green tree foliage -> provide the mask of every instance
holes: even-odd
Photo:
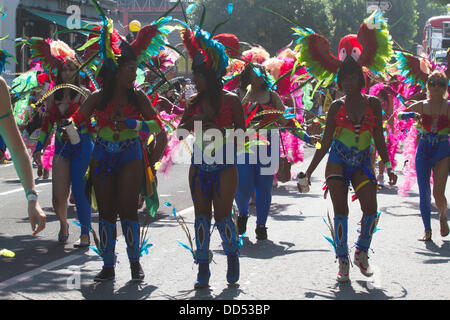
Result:
[[[327,36],[332,36],[334,29],[330,12],[327,1],[306,0],[197,0],[197,4],[202,4],[207,8],[204,28],[211,32],[217,24],[225,20],[229,17],[226,9],[229,2],[234,4],[234,10],[230,21],[219,29],[217,33],[227,32],[236,34],[241,41],[249,43],[253,45],[261,45],[273,55],[281,48],[289,44],[294,38],[292,28],[294,25],[286,21],[282,18],[263,9],[267,8],[279,13],[285,17],[302,26],[307,27],[313,27],[315,31],[323,34]],[[202,8],[198,5],[193,13],[195,23],[199,24]]]
[[[366,11],[366,0],[196,0],[197,6],[193,14],[194,22],[199,23],[202,10],[200,4],[204,4],[206,8],[205,28],[210,31],[219,23],[225,21],[229,16],[226,9],[229,3],[233,3],[234,11],[229,22],[219,29],[217,33],[228,32],[236,34],[242,42],[261,45],[273,55],[281,48],[287,45],[294,39],[291,28],[293,24],[286,21],[288,19],[300,26],[310,28],[330,40],[331,52],[336,55],[340,39],[348,34],[357,33],[360,25],[369,15]],[[415,52],[415,45],[421,42],[422,32],[426,21],[432,16],[446,14],[446,7],[448,0],[441,1],[403,0],[389,0],[392,5],[392,9],[383,13],[384,17],[388,19],[391,34],[394,40],[403,48]],[[280,13],[286,20],[263,9],[264,7]]]
[[[391,36],[402,48],[413,51],[414,47],[414,40],[418,32],[418,27],[417,23],[419,16],[416,8],[418,1],[414,0],[389,0],[392,4],[392,9],[386,12],[385,16],[388,20]],[[423,0],[418,2],[424,2]]]
[[[444,7],[448,5],[449,3],[449,1],[447,0],[432,0],[428,2],[432,3],[437,4],[441,6],[445,6]]]
[[[333,23],[335,26],[335,32],[333,36],[330,40],[332,48],[332,53],[337,56],[338,52],[338,48],[340,39],[349,34],[356,34],[363,20],[367,17],[365,0],[338,0],[334,1],[330,1],[329,5],[332,15]]]
[[[446,15],[448,14],[446,6],[443,4],[439,4],[440,1],[432,1],[428,2],[424,1],[419,1],[417,9],[419,13],[419,18],[417,23],[418,27],[418,33],[415,39],[415,44],[422,44],[423,31],[426,23],[431,17],[435,16]]]

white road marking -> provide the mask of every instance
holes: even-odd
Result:
[[[47,272],[60,266],[68,263],[79,258],[88,256],[85,254],[74,254],[54,261],[43,266],[22,274],[9,279],[2,282],[0,282],[0,291],[17,284],[21,282],[28,281],[34,277],[45,272]],[[189,213],[195,211],[193,206],[179,212],[178,215]]]
[[[79,254],[75,254],[55,261],[33,270],[17,276],[9,279],[0,283],[0,290],[4,290],[8,287],[18,284],[18,283],[30,280],[37,275],[41,274],[50,270],[79,258],[83,257],[86,255]]]
[[[23,192],[24,191],[23,188],[18,188],[16,189],[11,190],[1,193],[0,192],[0,196],[2,196],[14,193],[21,191]],[[51,182],[46,182],[48,183],[43,183],[35,185],[35,188],[38,188],[42,186],[51,185]]]
[[[181,211],[176,214],[179,215],[180,215],[189,213],[194,212],[194,207],[192,207],[194,206],[190,207]]]

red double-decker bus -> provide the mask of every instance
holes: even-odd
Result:
[[[438,59],[445,53],[450,46],[450,15],[446,16],[438,16],[430,18],[426,23],[424,29],[423,33],[422,48],[426,55],[430,55]]]

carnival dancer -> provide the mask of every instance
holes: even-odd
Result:
[[[96,121],[97,136],[90,164],[89,179],[92,183],[100,217],[99,222],[100,242],[98,248],[104,264],[101,271],[93,280],[100,282],[115,279],[115,239],[117,214],[119,215],[126,243],[131,272],[132,281],[142,281],[145,275],[140,263],[142,252],[139,223],[137,214],[140,191],[145,182],[147,167],[144,168],[144,159],[143,146],[139,137],[139,132],[160,133],[163,126],[150,101],[144,92],[134,89],[137,67],[141,67],[149,59],[159,53],[165,43],[165,38],[170,31],[165,27],[171,18],[163,18],[141,29],[132,44],[127,43],[113,27],[112,20],[107,18],[103,12],[98,8],[103,24],[102,29],[97,38],[99,46],[98,54],[102,60],[102,69],[100,73],[102,80],[102,89],[96,92],[89,97],[74,117],[77,126],[88,122],[92,115]]]
[[[69,237],[69,225],[67,221],[67,203],[71,185],[75,197],[78,219],[82,226],[80,238],[73,246],[78,247],[87,247],[90,243],[89,232],[91,224],[91,217],[92,209],[87,199],[84,191],[85,187],[84,177],[87,170],[93,146],[91,134],[88,127],[79,128],[77,141],[69,139],[64,127],[68,124],[71,116],[76,113],[88,93],[81,89],[73,90],[70,86],[78,87],[77,64],[75,57],[75,52],[66,44],[59,40],[55,41],[36,38],[17,39],[19,43],[29,44],[32,52],[31,59],[41,61],[43,69],[54,78],[57,85],[64,85],[69,87],[54,92],[49,98],[41,130],[40,137],[33,154],[33,158],[38,164],[42,163],[41,152],[48,143],[56,123],[55,152],[53,159],[52,199],[53,206],[60,223],[60,230],[58,234],[58,242],[66,243]]]
[[[347,241],[348,219],[349,212],[348,203],[348,188],[351,183],[359,200],[363,214],[360,233],[356,246],[354,262],[359,268],[363,275],[370,277],[373,273],[368,260],[368,253],[379,218],[376,199],[377,187],[370,156],[372,140],[376,141],[375,145],[382,160],[386,165],[389,177],[389,184],[394,185],[397,179],[390,162],[382,128],[382,109],[378,99],[361,93],[366,84],[362,68],[364,66],[375,72],[383,71],[392,54],[392,45],[386,23],[379,12],[375,12],[362,23],[357,35],[349,35],[341,39],[339,47],[339,58],[319,47],[329,48],[328,40],[309,29],[295,28],[298,35],[299,62],[307,67],[309,71],[327,86],[334,81],[336,72],[338,87],[346,93],[345,97],[332,103],[327,116],[327,121],[320,149],[317,150],[306,172],[308,180],[331,147],[326,170],[326,187],[330,193],[334,211],[334,226],[329,226],[333,239],[329,240],[333,245],[339,264],[338,282],[349,281],[349,255]]]
[[[449,119],[450,115],[450,105],[448,99],[448,80],[445,73],[441,71],[435,71],[429,75],[426,85],[427,89],[427,99],[413,104],[404,112],[399,113],[398,118],[402,120],[416,119],[421,121],[421,126],[420,139],[416,150],[415,163],[420,196],[420,210],[425,230],[424,236],[417,240],[424,241],[430,241],[432,237],[431,218],[431,172],[433,172],[433,194],[440,216],[440,232],[442,237],[446,236],[450,233],[446,215],[447,209],[447,200],[445,196],[445,188],[448,176],[450,161],[449,131],[450,127]]]
[[[273,159],[276,159],[275,163],[278,163],[280,155],[279,151],[279,147],[275,150],[275,154],[272,154],[273,148],[269,147],[267,156],[272,160],[268,163],[263,163],[258,146],[251,152],[257,154],[256,164],[250,163],[250,154],[246,155],[245,164],[238,164],[239,180],[238,188],[235,199],[239,211],[238,224],[238,230],[239,234],[245,234],[249,212],[249,201],[254,190],[255,192],[255,203],[257,218],[255,231],[257,240],[267,240],[267,229],[266,224],[270,210],[272,195],[272,184],[275,172],[269,173],[263,172],[273,164]],[[275,121],[282,126],[288,124],[289,120],[285,119],[278,113],[255,117],[255,115],[265,111],[276,110],[284,112],[285,108],[280,97],[273,89],[273,82],[270,82],[269,77],[264,69],[261,65],[248,63],[240,77],[241,82],[240,85],[241,90],[245,90],[250,85],[252,85],[242,101],[247,127],[256,126],[256,129],[266,129],[269,144],[274,143],[279,146],[278,142],[279,136],[272,137],[271,130],[277,128]],[[271,140],[276,137],[276,141]]]
[[[23,139],[27,148],[32,156],[40,136],[40,130],[44,116],[45,111],[46,101],[43,101],[40,108],[36,108],[35,103],[40,99],[42,95],[46,93],[54,83],[50,83],[50,77],[43,69],[40,62],[36,61],[31,61],[30,66],[30,70],[15,78],[12,83],[12,87],[14,91],[14,115]],[[51,164],[54,152],[54,139],[52,134],[52,139],[48,139],[48,145],[41,150],[44,150],[42,163],[37,163],[37,176],[40,178],[48,179],[51,168]]]
[[[297,67],[292,75],[296,59],[296,53],[289,48],[283,48],[277,56],[266,60],[263,65],[267,71],[271,74],[276,81],[276,90],[283,102],[285,106],[292,110],[298,123],[305,124],[305,109],[302,101],[304,94],[302,83],[304,84],[308,81],[310,77],[304,67]],[[281,131],[280,134],[283,141],[280,152],[289,151],[286,155],[292,165],[304,161],[304,143],[300,138],[286,131]],[[277,180],[277,174],[273,179]]]
[[[195,255],[195,262],[199,265],[197,279],[194,284],[194,288],[203,288],[209,285],[210,272],[209,268],[210,258],[209,246],[210,242],[212,213],[212,205],[214,209],[214,216],[222,241],[222,245],[227,257],[227,282],[236,283],[239,279],[240,274],[239,265],[239,250],[237,233],[232,217],[233,200],[236,192],[238,181],[238,174],[235,161],[222,161],[227,158],[223,151],[224,158],[220,160],[209,161],[207,153],[203,147],[203,131],[210,129],[216,129],[222,131],[222,138],[226,129],[240,129],[245,132],[245,125],[242,107],[237,96],[223,89],[223,77],[226,73],[228,62],[224,45],[212,39],[212,35],[196,26],[193,30],[187,27],[182,33],[183,42],[192,60],[193,77],[197,92],[190,100],[178,128],[193,131],[195,122],[201,122],[202,132],[197,135],[189,174],[190,188],[195,210],[195,240],[197,249]],[[222,150],[227,149],[223,145]],[[196,141],[201,138],[201,142]],[[218,149],[214,150],[218,154]]]
[[[423,56],[419,57],[405,52],[396,52],[397,67],[401,74],[397,76],[397,82],[392,87],[399,95],[406,105],[410,105],[418,101],[423,101],[427,100],[427,83],[430,75],[435,71],[443,71],[448,78],[450,78],[450,69],[448,65],[450,61],[450,49],[447,52],[447,63],[439,63]],[[401,121],[396,125],[396,129],[401,127],[402,135],[404,140],[403,147],[403,153],[405,157],[404,176],[403,182],[399,187],[398,194],[402,196],[408,196],[408,192],[417,181],[416,165],[415,163],[420,132],[420,128],[416,127],[414,118],[407,121]],[[408,108],[405,105],[404,109]]]
[[[21,137],[16,123],[14,119],[8,87],[5,80],[0,75],[0,135],[9,151],[15,168],[25,192],[26,197],[28,201],[28,214],[30,221],[33,236],[45,229],[46,221],[46,216],[40,206],[38,199],[38,195],[36,191],[33,177],[32,166],[24,143]],[[0,50],[0,73],[4,71],[7,57],[12,56],[4,50]]]
[[[372,96],[376,96],[380,101],[382,108],[384,134],[390,158],[392,161],[393,170],[396,167],[394,163],[396,151],[398,147],[399,141],[394,135],[394,109],[396,102],[395,93],[390,86],[389,81],[385,82],[380,76],[373,79],[373,84],[368,91],[368,94]],[[385,186],[384,177],[385,167],[382,160],[377,161],[377,156],[374,151],[373,163],[378,162],[378,167],[377,182],[379,186]],[[370,73],[368,78],[371,78]]]
[[[388,172],[390,185],[395,185],[397,178],[391,168],[382,128],[381,104],[377,98],[360,94],[364,84],[364,78],[360,67],[352,57],[347,57],[339,71],[337,81],[338,85],[346,94],[345,98],[334,102],[329,111],[321,149],[317,150],[306,173],[308,180],[320,162],[331,147],[330,153],[326,170],[326,184],[331,196],[335,215],[334,221],[336,252],[339,262],[339,270],[338,281],[349,281],[349,266],[347,240],[347,230],[349,209],[347,203],[348,187],[351,183],[359,200],[363,214],[361,225],[361,233],[356,245],[355,258],[354,262],[360,269],[364,275],[369,276],[373,274],[368,261],[368,252],[378,219],[376,193],[376,179],[372,170],[371,159],[371,143],[374,138],[376,148],[386,166]]]
[[[0,135],[0,163],[4,163],[5,159],[6,144],[5,144],[4,140]]]

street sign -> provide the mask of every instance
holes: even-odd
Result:
[[[391,10],[392,8],[392,3],[389,1],[366,1],[366,5],[367,13],[371,13],[376,10],[387,11]]]

